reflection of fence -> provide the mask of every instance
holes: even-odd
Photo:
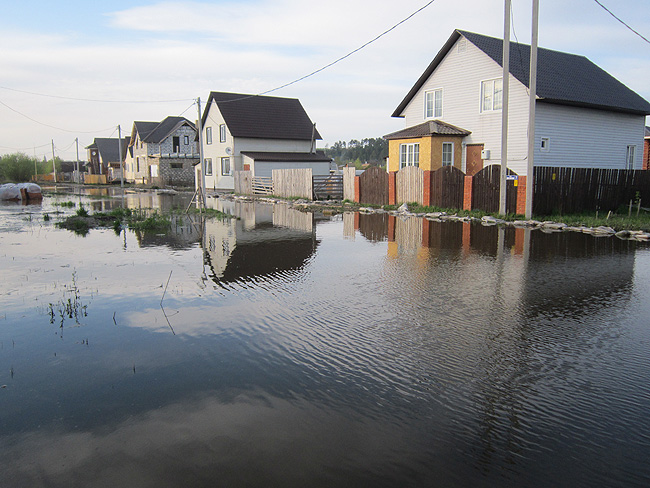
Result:
[[[274,190],[273,181],[271,177],[251,177],[251,194],[257,194],[270,195],[274,194]]]
[[[303,212],[290,208],[286,205],[273,205],[273,225],[280,226],[303,231],[312,232],[314,228],[314,214],[310,212]]]
[[[339,200],[343,199],[343,175],[315,175],[313,178],[313,199],[318,200],[334,199]]]
[[[557,212],[562,213],[578,213],[599,210],[610,211],[640,198],[642,203],[650,203],[650,171],[638,170],[625,170],[582,168],[550,167],[535,167],[534,172],[534,187],[533,208],[535,213],[545,215]]]

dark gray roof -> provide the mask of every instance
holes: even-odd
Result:
[[[86,149],[97,148],[103,163],[120,163],[119,152],[119,140],[116,138],[95,138],[93,144],[86,147]],[[124,159],[130,140],[128,136],[122,139],[122,149],[123,159]]]
[[[537,95],[542,102],[584,107],[644,115],[650,114],[650,103],[583,56],[538,48]],[[400,118],[405,107],[424,84],[461,35],[500,65],[502,61],[503,40],[461,30],[455,30],[443,47],[394,112],[392,116]],[[527,87],[529,82],[529,69],[530,45],[511,42],[510,51],[510,72],[519,81]]]
[[[131,136],[134,143],[136,139],[136,134],[139,134],[140,140],[144,140],[161,122],[141,121],[134,121],[134,124]]]
[[[266,162],[330,162],[332,159],[328,157],[322,152],[311,153],[285,152],[264,152],[242,151],[241,154],[249,157],[257,161]]]
[[[202,117],[203,126],[208,125],[207,120],[208,111],[213,101],[217,104],[230,133],[235,137],[274,139],[301,140],[322,139],[298,99],[219,92],[211,92]]]
[[[149,143],[159,143],[163,141],[180,126],[186,124],[195,130],[195,125],[183,117],[175,116],[168,116],[154,127],[146,136],[140,135],[143,141]]]
[[[395,139],[414,138],[428,136],[468,136],[472,131],[465,130],[439,120],[432,120],[383,136],[386,140]]]

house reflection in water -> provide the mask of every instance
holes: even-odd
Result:
[[[252,202],[212,200],[207,203],[222,211],[238,217],[238,219],[207,219],[203,239],[205,264],[211,269],[211,279],[218,284],[243,280],[289,271],[301,269],[314,253],[319,243],[315,236],[314,220],[313,214],[297,211],[283,204],[272,205]]]

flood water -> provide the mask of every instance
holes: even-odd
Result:
[[[200,486],[357,487],[430,486],[459,487],[640,487],[650,485],[650,245],[572,233],[558,234],[352,213],[330,216],[297,212],[286,206],[210,199],[208,204],[240,217],[226,220],[176,217],[170,234],[141,234],[130,230],[92,229],[85,237],[55,227],[54,222],[77,210],[56,205],[70,200],[96,212],[123,205],[133,208],[186,208],[192,196],[94,191],[48,194],[39,206],[0,203],[0,487],[195,487]]]

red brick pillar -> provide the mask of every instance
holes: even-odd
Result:
[[[389,215],[388,220],[388,232],[387,238],[389,242],[395,242],[396,217],[392,215]]]
[[[430,222],[428,219],[424,218],[422,220],[422,247],[425,248],[429,248],[430,246]]]
[[[526,211],[526,194],[527,176],[519,176],[517,182],[516,180],[517,186],[517,198],[516,213],[524,215]]]
[[[397,198],[396,191],[396,177],[397,173],[395,172],[390,172],[388,173],[389,179],[389,205],[395,205],[396,203]]]
[[[462,247],[465,254],[469,254],[471,247],[471,224],[464,221],[462,231]]]
[[[423,173],[423,206],[431,206],[431,177],[432,171],[426,170]]]
[[[360,228],[360,213],[358,212],[354,212],[354,227],[355,231],[358,231]]]
[[[515,255],[523,256],[524,251],[525,229],[521,228],[515,228],[515,242],[514,251]]]
[[[472,210],[472,192],[473,176],[465,176],[464,183],[464,191],[463,210]]]
[[[360,203],[360,178],[359,176],[355,176],[354,185],[355,183],[355,196],[354,201],[358,203]]]

